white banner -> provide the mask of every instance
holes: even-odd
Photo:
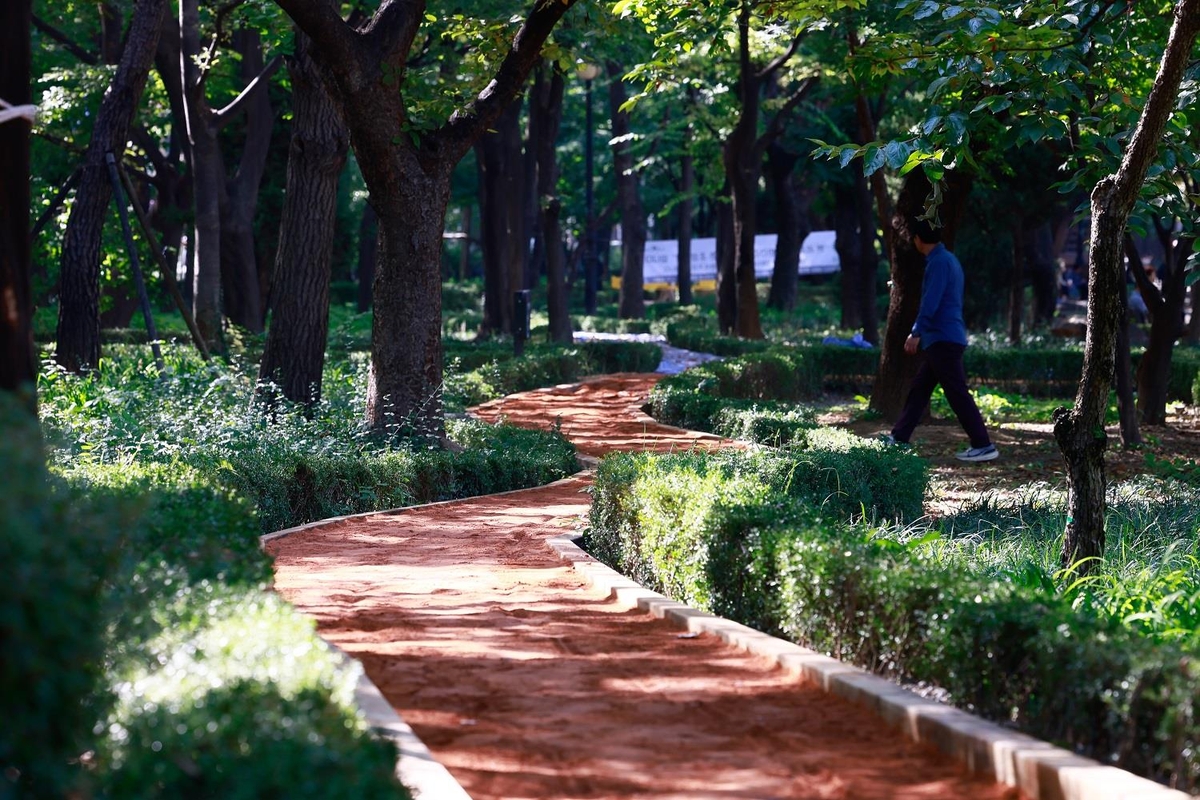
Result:
[[[799,275],[821,275],[839,272],[840,264],[835,247],[835,231],[814,231],[807,236],[802,246],[798,267]],[[678,240],[653,240],[646,242],[643,264],[643,284],[663,284],[674,285],[678,276]],[[691,278],[693,283],[717,280],[716,238],[693,238],[691,242]],[[760,280],[769,278],[773,271],[778,235],[773,233],[755,236],[755,273]]]

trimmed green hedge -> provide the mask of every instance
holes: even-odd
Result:
[[[23,690],[0,692],[0,796],[402,798],[410,796],[394,777],[395,747],[372,736],[351,701],[357,675],[316,637],[312,623],[268,591],[271,564],[258,546],[259,525],[251,505],[186,465],[79,464],[47,474],[36,425],[5,412],[0,467],[8,479],[0,490],[0,510],[6,521],[0,537],[0,556],[11,566],[0,588],[0,684]],[[90,751],[87,770],[80,767],[79,756]]]
[[[447,408],[459,410],[514,393],[576,381],[585,376],[623,372],[653,372],[661,361],[662,351],[657,344],[648,342],[590,341],[569,346],[533,345],[519,358],[513,356],[510,345],[502,354],[493,345],[482,349],[486,356],[477,366],[467,371],[447,375],[444,399]],[[454,351],[463,366],[477,362],[476,358],[467,357],[468,348],[459,345]]]
[[[1139,637],[1118,619],[1056,592],[1054,585],[995,581],[961,572],[933,558],[924,538],[902,544],[863,522],[854,523],[782,490],[779,478],[786,470],[760,468],[753,456],[693,453],[673,456],[626,455],[606,457],[598,469],[584,545],[600,560],[668,596],[906,682],[924,682],[947,692],[955,703],[970,711],[1138,773],[1188,789],[1200,786],[1200,653]]]
[[[807,367],[816,376],[815,380],[824,388],[867,392],[877,370],[879,350],[814,344],[788,345],[718,335],[704,318],[689,318],[667,326],[667,340],[676,347],[734,358],[779,350],[796,349],[805,353]],[[1082,372],[1083,352],[1077,348],[1033,347],[1009,348],[969,347],[964,356],[964,367],[973,383],[1036,396],[1073,396]],[[1168,383],[1168,399],[1200,404],[1200,393],[1195,388],[1200,377],[1200,348],[1177,345],[1173,351],[1171,371]],[[1131,355],[1135,370],[1141,353],[1136,352]]]

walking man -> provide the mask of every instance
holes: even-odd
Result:
[[[971,462],[991,461],[1000,454],[992,443],[981,414],[967,386],[963,358],[968,339],[962,314],[964,278],[960,262],[941,242],[941,232],[925,220],[917,220],[910,225],[914,247],[927,258],[919,314],[903,348],[907,354],[914,355],[923,350],[925,358],[911,384],[904,408],[890,435],[890,441],[907,443],[922,417],[934,389],[940,384],[951,407],[970,440],[970,447],[955,454],[959,460]]]

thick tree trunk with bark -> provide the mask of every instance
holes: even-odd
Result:
[[[125,151],[131,123],[136,112],[146,83],[166,8],[166,0],[144,0],[136,8],[120,63],[98,113],[82,168],[80,182],[64,236],[61,267],[56,361],[66,369],[78,372],[96,368],[100,355],[99,277],[101,234],[112,196],[112,188],[104,159],[108,151],[120,158]]]
[[[757,229],[757,214],[756,207],[759,178],[761,174],[761,154],[756,147],[759,100],[758,89],[749,72],[748,64],[743,69],[740,117],[732,132],[723,145],[723,158],[730,191],[733,228],[734,279],[736,283],[737,315],[734,330],[739,337],[758,339],[763,338],[759,313],[755,269],[754,246]],[[744,58],[748,61],[748,49]]]
[[[907,387],[917,369],[917,360],[905,355],[903,345],[918,314],[925,259],[913,246],[907,228],[907,221],[920,214],[931,188],[922,171],[915,170],[907,174],[897,202],[894,216],[888,220],[889,259],[891,282],[887,320],[879,364],[872,391],[870,407],[890,423],[899,418],[907,393]]]
[[[618,313],[622,319],[640,319],[645,317],[645,307],[643,299],[643,260],[647,235],[646,216],[641,199],[639,175],[636,171],[632,151],[630,114],[620,109],[628,97],[622,80],[623,70],[619,64],[611,61],[607,65],[609,81],[609,100],[613,140],[613,160],[621,222],[622,242],[622,263]]]
[[[270,148],[274,117],[267,90],[258,90],[245,103],[245,142],[237,172],[226,183],[221,210],[220,234],[224,312],[230,321],[255,333],[263,332],[265,309],[260,289],[259,272],[255,252],[254,222],[261,181],[265,171]],[[252,82],[264,70],[261,42],[257,32],[241,29],[234,34],[234,47],[242,55],[240,72],[244,85]]]
[[[1186,262],[1192,247],[1192,239],[1186,236],[1176,243],[1169,228],[1165,229],[1159,224],[1159,230],[1165,253],[1162,286],[1156,286],[1140,268],[1140,258],[1136,262],[1134,273],[1138,288],[1146,302],[1150,316],[1149,340],[1137,369],[1138,407],[1142,423],[1152,425],[1165,424],[1172,356],[1175,343],[1184,333],[1184,309],[1187,296],[1186,275]],[[1132,251],[1136,256],[1136,250],[1128,239]]]
[[[1120,307],[1120,317],[1117,330],[1115,360],[1115,380],[1122,445],[1127,448],[1138,448],[1142,443],[1134,398],[1130,347],[1128,301],[1128,296],[1122,291]]]
[[[542,247],[547,269],[547,300],[549,320],[549,339],[554,342],[569,343],[573,342],[573,329],[569,313],[565,269],[565,261],[560,224],[561,201],[557,193],[559,170],[556,157],[558,137],[562,115],[565,84],[562,73],[550,61],[542,61],[537,68],[533,89],[530,94],[530,112],[531,148],[536,158],[537,193],[540,203],[539,213]]]
[[[876,217],[872,207],[871,189],[866,178],[856,169],[854,177],[854,200],[856,209],[858,244],[859,271],[857,279],[859,283],[858,297],[860,325],[865,340],[875,345],[879,345],[879,315],[876,301],[879,259],[876,243],[877,235]]]
[[[1092,192],[1088,306],[1083,373],[1073,409],[1056,410],[1054,432],[1068,471],[1068,514],[1061,560],[1064,567],[1074,567],[1082,574],[1090,573],[1103,555],[1105,540],[1105,415],[1114,366],[1115,344],[1120,298],[1125,289],[1122,277],[1122,238],[1130,214],[1148,170],[1154,161],[1165,124],[1173,109],[1178,88],[1200,26],[1200,0],[1181,0],[1175,8],[1173,25],[1154,84],[1116,174],[1102,179]]]
[[[286,189],[275,268],[272,317],[259,374],[259,397],[271,403],[277,390],[290,401],[314,407],[319,402],[328,328],[329,292],[339,177],[346,162],[350,137],[310,55],[311,41],[297,31],[295,53],[287,62],[292,84],[293,120]]]
[[[718,321],[719,332],[723,335],[733,334],[736,330],[738,315],[738,301],[734,233],[734,212],[730,203],[724,202],[717,205],[716,214],[717,303]]]
[[[1018,345],[1021,341],[1024,310],[1025,248],[1024,228],[1019,218],[1014,224],[1011,232],[1012,238],[1012,270],[1010,276],[1009,305],[1009,326],[1008,337],[1010,344]]]
[[[36,415],[36,393],[37,363],[33,341],[30,271],[29,211],[30,207],[30,120],[19,118],[0,124],[0,175],[6,176],[0,182],[0,390],[16,394],[20,402]],[[0,9],[0,29],[7,31],[5,47],[0,50],[0,98],[15,106],[29,105],[30,101],[31,45],[31,0],[7,0]]]
[[[521,103],[515,100],[502,114],[492,129],[482,136],[475,146],[479,166],[481,222],[484,263],[484,309],[483,334],[510,333],[512,329],[512,293],[523,288],[526,252],[523,209],[522,205],[524,173],[520,127]]]
[[[171,255],[167,258],[175,267],[179,264],[185,232],[185,219],[191,214],[192,204],[190,177],[185,170],[184,152],[186,148],[186,125],[180,63],[180,32],[178,22],[172,14],[165,14],[154,59],[155,69],[166,90],[171,112],[171,129],[167,152],[162,152],[160,144],[143,128],[135,135],[154,167],[153,175],[146,180],[157,190],[147,204],[148,216],[163,249]],[[190,303],[191,285],[186,284],[179,286],[185,297]]]
[[[681,171],[680,188],[682,199],[677,207],[678,227],[677,235],[678,249],[678,269],[677,280],[679,305],[684,306],[693,304],[691,265],[691,250],[694,202],[693,197],[695,176],[694,171],[694,160],[689,150],[691,142],[691,131],[690,126],[685,135],[680,167]]]
[[[859,209],[855,199],[856,190],[854,186],[838,183],[833,186],[834,208],[835,248],[838,254],[840,265],[840,298],[841,304],[840,327],[845,330],[855,330],[862,327],[862,275],[864,271],[861,247]]]
[[[195,265],[192,287],[193,316],[210,352],[224,353],[221,302],[220,199],[223,188],[224,174],[217,137],[218,129],[217,122],[206,98],[203,77],[197,62],[201,54],[198,0],[180,0],[179,15],[181,50],[181,69],[188,143],[187,153],[193,182],[194,204],[194,225],[191,243]]]
[[[361,313],[368,311],[372,306],[373,287],[376,270],[378,251],[378,216],[369,202],[364,205],[359,228],[359,240],[357,266],[357,310]]]
[[[574,1],[533,5],[490,84],[470,103],[453,113],[440,128],[424,131],[415,137],[407,135],[410,120],[403,93],[384,74],[403,75],[409,53],[424,18],[424,3],[384,3],[365,26],[355,30],[343,22],[334,7],[309,0],[276,0],[314,42],[314,57],[327,77],[326,83],[341,111],[380,222],[378,271],[375,283],[372,353],[367,399],[367,423],[375,432],[393,435],[410,432],[434,441],[445,439],[442,407],[441,264],[442,237],[454,166],[518,95],[550,32]]]
[[[768,302],[769,307],[779,310],[790,311],[795,307],[798,288],[798,265],[802,245],[809,232],[809,227],[802,211],[794,178],[794,169],[799,156],[774,142],[767,150],[768,175],[776,210],[778,236]]]

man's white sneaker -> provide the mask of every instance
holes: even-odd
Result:
[[[999,456],[999,452],[992,443],[986,446],[978,448],[972,448],[956,453],[956,458],[962,461],[971,462],[981,462],[993,460]]]

